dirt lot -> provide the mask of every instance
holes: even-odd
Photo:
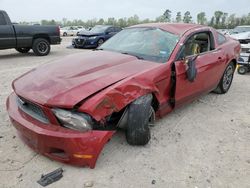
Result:
[[[83,187],[86,182],[93,182],[93,187],[194,187],[250,187],[250,75],[241,76],[236,73],[232,87],[228,94],[224,95],[209,94],[159,120],[152,130],[152,139],[146,147],[132,147],[128,145],[122,132],[117,133],[107,145],[100,156],[95,169],[73,167],[56,162],[35,153],[20,141],[15,130],[10,123],[5,107],[6,98],[12,92],[11,85],[12,80],[30,69],[39,65],[52,62],[69,54],[84,52],[83,50],[68,49],[65,47],[69,44],[70,38],[66,38],[61,45],[52,47],[52,53],[46,57],[35,57],[32,52],[25,56],[13,50],[0,51],[0,123],[0,187],[40,187],[36,182],[42,173],[47,173],[61,166],[65,170],[63,179],[47,187]]]

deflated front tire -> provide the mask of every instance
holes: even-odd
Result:
[[[148,94],[139,98],[130,104],[128,108],[128,120],[126,132],[126,136],[127,142],[131,145],[146,145],[149,141],[151,137],[150,134],[149,124],[150,114],[152,99],[153,99],[152,94]]]

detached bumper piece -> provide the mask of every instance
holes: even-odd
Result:
[[[58,169],[45,175],[42,175],[40,180],[37,181],[37,183],[38,183],[42,186],[44,187],[59,180],[63,177],[63,169],[61,168]]]
[[[68,129],[60,126],[49,123],[45,123],[38,120],[23,111],[18,105],[17,101],[17,97],[13,92],[7,100],[7,108],[9,115],[11,121],[17,130],[19,135],[24,142],[30,147],[37,152],[42,154],[52,159],[65,163],[78,166],[89,166],[90,168],[94,168],[98,157],[104,146],[111,138],[115,131],[103,131],[93,130],[86,132],[81,132],[73,130]]]

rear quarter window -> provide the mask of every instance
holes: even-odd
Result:
[[[4,13],[0,13],[0,25],[7,25],[7,23],[3,14]]]
[[[219,45],[220,45],[226,42],[227,41],[226,37],[222,34],[221,33],[217,33],[217,41]]]

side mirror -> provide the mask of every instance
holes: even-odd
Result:
[[[198,59],[199,54],[198,54],[196,55],[195,55],[187,59],[185,59],[185,62],[187,66],[187,70],[186,73],[187,77],[190,82],[194,82],[195,79],[197,75],[196,62],[197,57]]]

